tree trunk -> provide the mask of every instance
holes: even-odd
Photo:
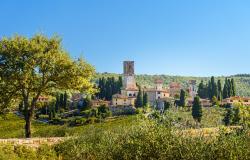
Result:
[[[27,138],[31,138],[31,117],[29,112],[27,112],[25,118],[25,137]]]
[[[25,124],[25,137],[27,138],[31,138],[31,124],[33,116],[33,114],[37,100],[40,94],[40,91],[35,98],[34,97],[31,103],[31,104],[30,106],[29,100],[29,96],[24,94],[23,93],[24,97],[23,95],[24,101],[24,108]]]

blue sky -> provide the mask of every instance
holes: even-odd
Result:
[[[0,37],[14,35],[15,33],[27,36],[31,36],[37,33],[43,33],[49,36],[56,34],[63,38],[63,46],[70,53],[72,57],[77,57],[82,56],[95,66],[98,72],[109,72],[122,73],[122,60],[134,60],[136,63],[136,73],[141,74],[160,74],[194,76],[229,75],[240,73],[249,73],[250,65],[250,1],[246,0],[163,0],[49,0],[43,0],[39,1],[33,0],[2,0],[0,7]]]

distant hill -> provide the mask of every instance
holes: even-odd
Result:
[[[205,83],[211,78],[209,77],[194,77],[180,76],[160,75],[147,75],[143,74],[145,75],[136,75],[136,81],[139,85],[143,86],[150,87],[154,86],[154,80],[157,78],[161,78],[164,82],[164,86],[169,86],[167,85],[171,82],[178,82],[182,84],[184,88],[188,86],[188,81],[191,80],[196,80],[198,85],[202,79]],[[237,95],[241,96],[250,97],[250,74],[236,74],[238,75],[234,75],[227,77],[230,78],[234,78],[236,84],[237,90]],[[117,78],[122,75],[118,74],[112,73],[98,73],[96,78],[105,77],[113,77]],[[216,80],[221,79],[222,83],[224,83],[225,77],[223,76],[219,76],[221,77],[215,77]]]

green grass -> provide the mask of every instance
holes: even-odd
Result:
[[[192,116],[191,109],[192,108],[181,108],[179,109],[171,108],[167,113],[166,115],[167,119],[174,121],[178,127],[183,129],[190,128],[195,128],[196,126],[195,122]],[[203,113],[202,119],[200,127],[204,128],[217,127],[223,125],[222,119],[224,118],[225,109],[224,108],[214,107],[207,107],[209,108],[204,108],[202,109]]]
[[[107,130],[111,130],[116,127],[121,126],[125,126],[129,127],[130,126],[135,122],[137,121],[137,116],[124,116],[126,117],[121,117],[113,119],[108,120],[105,122],[75,127],[70,127],[66,125],[61,126],[59,125],[50,125],[33,121],[32,124],[32,137],[54,137],[73,136],[77,136],[85,133],[85,131],[95,128],[105,129]],[[25,121],[22,119],[13,114],[9,114],[4,118],[6,119],[0,118],[0,138],[24,138],[24,127]]]
[[[76,136],[84,134],[86,131],[97,128],[98,129],[112,130],[117,127],[122,126],[130,127],[136,124],[140,118],[137,114],[133,116],[125,116],[107,120],[104,122],[75,127],[70,127],[66,125],[61,126],[59,125],[50,125],[33,121],[32,124],[32,137],[53,137]],[[24,138],[24,124],[25,124],[24,120],[20,118],[13,114],[8,114],[4,119],[0,117],[0,138]],[[166,115],[168,121],[173,121],[177,127],[182,129],[193,128],[195,127],[195,122],[192,117],[191,112],[186,109],[181,109],[177,110],[173,108],[171,108]],[[201,127],[207,128],[212,127],[217,127],[222,125],[223,113],[224,115],[224,109],[220,108],[203,108],[203,115],[201,125]]]

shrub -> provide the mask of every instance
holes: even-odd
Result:
[[[142,114],[143,112],[143,108],[137,108],[135,111],[136,114]]]
[[[71,139],[60,144],[56,145],[55,149],[57,153],[65,159],[185,159],[189,160],[198,159],[248,159],[250,155],[250,152],[248,148],[250,139],[245,133],[237,134],[226,134],[222,131],[218,137],[206,137],[197,135],[192,137],[178,134],[173,129],[145,119],[144,122],[140,122],[140,124],[128,129],[121,127],[117,128],[111,132],[106,130],[94,129],[85,134],[80,137]]]
[[[86,124],[87,119],[86,118],[76,117],[78,118],[74,118],[70,123],[70,126],[78,126]]]
[[[102,105],[96,109],[98,109],[98,117],[105,119],[106,118],[111,116],[112,114],[108,107],[104,105]]]
[[[38,116],[39,118],[44,119],[48,119],[49,117],[49,115],[46,115],[42,114]]]

